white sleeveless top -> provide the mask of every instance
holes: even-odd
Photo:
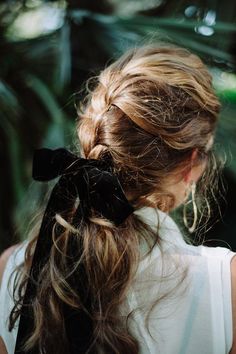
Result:
[[[224,247],[193,246],[186,243],[180,231],[174,221],[165,213],[149,208],[144,208],[135,212],[155,230],[159,227],[159,233],[161,237],[161,243],[153,248],[152,252],[141,259],[135,278],[125,300],[120,307],[120,315],[126,319],[127,315],[134,309],[127,322],[130,331],[140,344],[139,354],[228,354],[232,345],[232,316],[230,262],[235,253]],[[18,320],[14,329],[9,333],[7,324],[10,311],[13,305],[12,295],[13,287],[13,280],[8,283],[10,275],[16,266],[23,262],[27,241],[17,248],[9,258],[4,272],[0,292],[0,335],[3,339],[9,354],[13,354],[16,340]],[[147,326],[145,321],[148,313],[150,313]]]

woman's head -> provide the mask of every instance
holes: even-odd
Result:
[[[209,153],[213,139],[219,107],[219,103],[212,89],[211,77],[201,60],[186,50],[171,45],[138,48],[130,51],[99,74],[95,89],[89,94],[79,112],[78,133],[83,155],[87,158],[96,159],[109,158],[127,197],[135,208],[149,205],[164,210],[169,210],[180,203],[190,182],[198,180],[209,163]],[[26,343],[26,348],[32,348],[38,344],[45,354],[51,353],[64,354],[68,345],[68,340],[64,325],[63,304],[72,305],[79,311],[85,310],[92,320],[92,352],[137,354],[139,350],[139,341],[132,336],[127,324],[129,317],[123,318],[120,314],[120,306],[125,299],[132,283],[140,260],[142,241],[146,242],[150,253],[155,246],[161,247],[158,224],[155,231],[136,213],[132,213],[119,227],[101,217],[91,210],[91,218],[79,220],[79,228],[68,225],[75,212],[74,208],[68,211],[69,218],[57,216],[52,237],[53,243],[48,261],[41,272],[38,290],[32,305],[34,313],[35,329]],[[84,301],[75,285],[80,283],[78,269],[84,269],[86,289],[89,295],[89,301]],[[11,329],[19,315],[18,307],[22,302],[22,290],[27,280],[26,276],[20,287],[15,307],[11,313]],[[35,239],[27,248],[25,268],[29,270],[37,234]]]
[[[131,50],[100,73],[96,87],[90,94],[79,116],[78,132],[82,150],[86,158],[102,158],[109,155],[113,162],[115,171],[118,175],[127,196],[132,203],[137,206],[151,205],[166,210],[170,209],[178,205],[180,201],[179,190],[192,181],[197,181],[204,170],[208,153],[214,132],[219,110],[219,103],[213,90],[211,77],[206,67],[197,56],[184,49],[171,45],[167,45],[136,48]]]

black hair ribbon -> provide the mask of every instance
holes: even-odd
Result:
[[[44,182],[59,177],[59,179],[53,188],[45,210],[41,225],[31,266],[30,274],[25,292],[21,313],[15,349],[15,354],[25,354],[22,345],[34,329],[32,307],[26,305],[32,303],[37,293],[37,289],[40,272],[47,262],[49,257],[52,244],[52,230],[55,223],[55,215],[59,214],[66,218],[68,211],[76,208],[73,217],[72,223],[75,227],[79,226],[82,220],[86,221],[90,215],[92,209],[105,218],[111,221],[117,226],[123,223],[124,221],[134,210],[126,198],[121,185],[116,175],[112,173],[112,168],[110,163],[105,160],[90,160],[79,157],[64,148],[59,148],[54,150],[44,148],[35,150],[34,154],[32,175],[35,180]],[[84,354],[91,344],[93,327],[92,320],[88,314],[84,311],[73,308],[63,303],[63,313],[68,340],[70,344],[69,354]],[[89,293],[86,288],[86,272],[81,265],[78,271],[79,272],[76,283],[86,308],[88,309],[91,301]],[[27,354],[39,354],[39,348],[34,348]],[[77,250],[76,256],[79,257],[81,250]],[[75,204],[79,200],[78,208]]]

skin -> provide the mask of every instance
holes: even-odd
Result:
[[[206,166],[204,163],[195,165],[194,162],[197,156],[197,151],[193,151],[190,162],[187,168],[183,174],[176,179],[169,181],[167,187],[168,191],[174,194],[175,198],[175,202],[174,209],[185,201],[189,190],[190,184],[198,181],[204,171]],[[232,302],[233,324],[233,344],[231,350],[228,354],[236,354],[236,255],[231,262],[231,266]],[[11,254],[18,245],[14,245],[6,250],[0,257],[0,285],[5,266],[8,259]],[[2,338],[0,336],[0,354],[8,354]]]
[[[0,336],[0,354],[8,354],[4,343],[2,338]]]

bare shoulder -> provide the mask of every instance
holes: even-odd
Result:
[[[233,323],[233,345],[229,354],[236,354],[236,256],[234,256],[231,261],[231,280],[232,298],[232,305]]]
[[[6,348],[6,347],[2,338],[1,337],[0,335],[0,353],[3,354],[8,354]]]
[[[6,249],[0,256],[0,284],[1,286],[1,282],[4,270],[7,262],[10,256],[19,245],[20,244],[16,244]],[[6,348],[6,347],[3,340],[1,336],[0,337],[0,353],[3,354],[8,354]]]
[[[4,270],[8,259],[13,252],[19,245],[20,244],[15,244],[17,245],[14,245],[6,249],[0,256],[0,285],[1,283],[1,282]]]

